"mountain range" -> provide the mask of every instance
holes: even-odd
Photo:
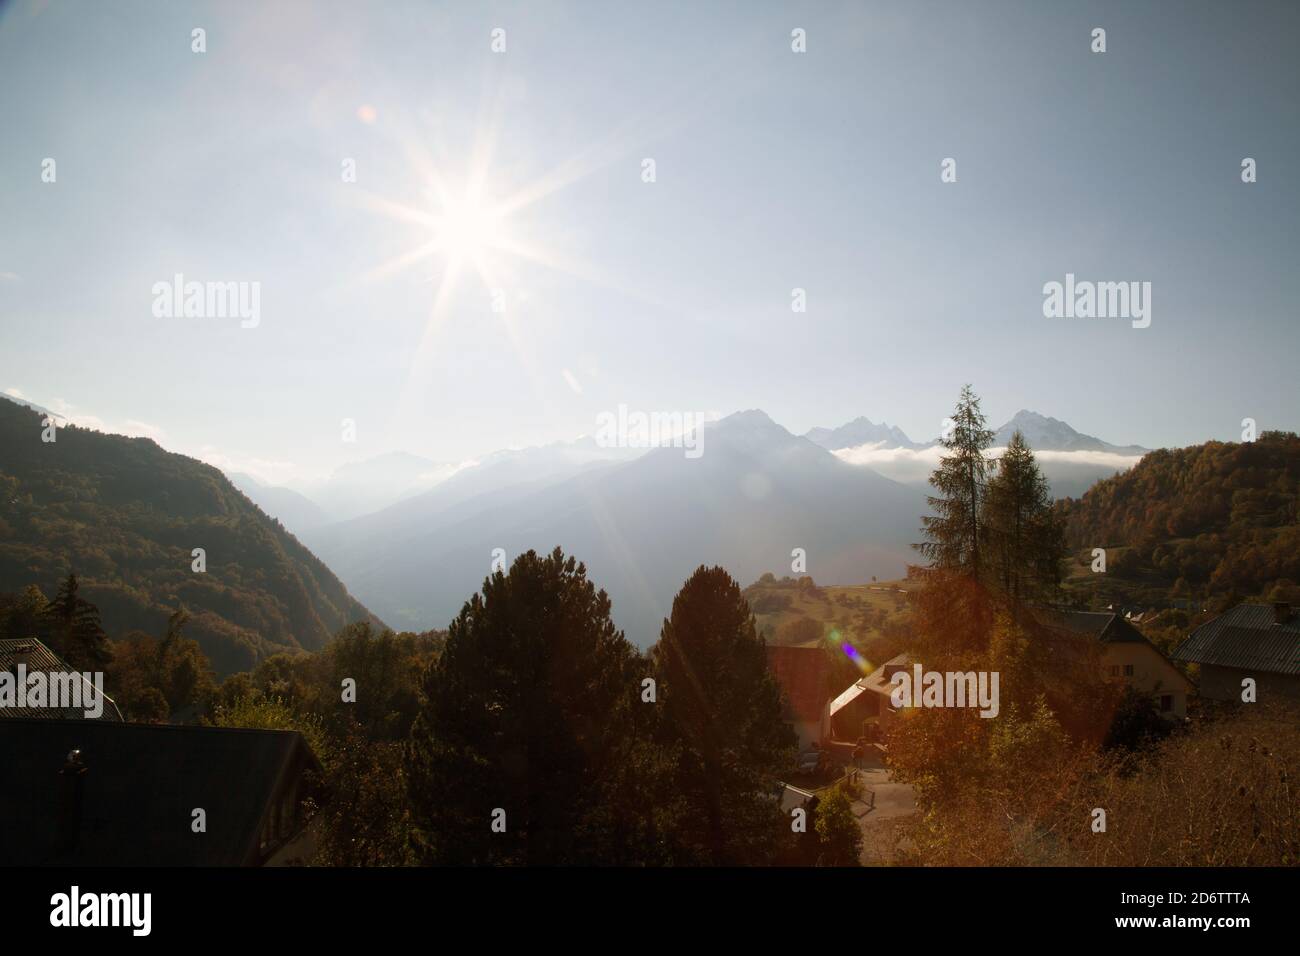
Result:
[[[1020,431],[1032,449],[1055,498],[1078,497],[1096,482],[1132,467],[1149,450],[1135,445],[1119,446],[1079,432],[1066,423],[1028,410],[1022,410],[995,430],[992,443],[993,455],[1008,443],[1016,430]],[[806,435],[849,463],[870,468],[890,478],[907,484],[926,485],[942,453],[942,447],[937,439],[921,444],[913,442],[899,429],[860,418],[837,429],[814,429]],[[841,441],[851,441],[864,438],[859,444],[841,445]]]
[[[1149,449],[1134,445],[1118,446],[1079,432],[1063,421],[1022,409],[994,432],[993,447],[1006,447],[1015,431],[1020,431],[1029,445],[1036,451],[1066,452],[1071,451],[1092,451],[1129,456],[1146,454]],[[921,444],[914,442],[900,429],[885,423],[876,424],[863,416],[836,428],[812,428],[803,436],[832,452],[868,444],[884,449],[926,449],[940,444],[937,438]]]
[[[494,553],[503,553],[507,562],[523,550],[548,551],[558,545],[585,563],[592,579],[612,596],[614,620],[641,647],[652,643],[680,585],[700,564],[721,564],[740,580],[751,580],[767,570],[790,574],[796,548],[806,553],[806,572],[827,583],[899,574],[909,558],[925,502],[922,492],[846,462],[806,438],[793,435],[761,411],[751,410],[703,425],[702,455],[691,459],[681,448],[655,447],[632,458],[600,456],[589,442],[538,450],[469,468],[432,490],[377,513],[307,534],[304,539],[378,614],[395,626],[445,625],[488,574]],[[540,462],[551,467],[540,474],[523,466]]]
[[[915,443],[897,427],[860,417],[836,428],[816,428],[798,437],[756,409],[703,424],[698,458],[679,448],[605,448],[590,437],[532,448],[505,450],[456,466],[400,452],[345,465],[307,491],[271,485],[250,474],[234,473],[221,496],[234,495],[258,515],[266,514],[294,535],[339,579],[328,586],[336,612],[305,628],[309,644],[336,622],[369,609],[394,627],[420,630],[444,625],[479,586],[498,555],[508,562],[523,550],[549,551],[557,545],[586,563],[593,580],[611,595],[615,620],[642,647],[652,643],[680,585],[699,564],[721,564],[743,583],[765,573],[810,575],[823,584],[857,583],[871,576],[897,577],[912,559],[929,488],[925,484],[943,449],[935,442]],[[1076,431],[1065,423],[1024,409],[996,431],[995,445],[1002,445],[1017,428],[1025,434],[1058,496],[1081,494],[1090,484],[1130,467],[1146,449],[1111,444]],[[223,500],[221,514],[246,510]],[[293,643],[283,627],[271,642]],[[211,475],[192,476],[210,486]]]
[[[443,627],[488,573],[494,553],[510,559],[524,549],[547,550],[558,545],[585,562],[595,581],[612,595],[615,619],[639,645],[651,643],[680,583],[701,563],[720,563],[745,582],[766,571],[794,574],[792,551],[804,548],[807,572],[826,585],[900,575],[913,557],[930,476],[942,450],[936,441],[916,444],[899,428],[860,417],[841,426],[794,435],[757,409],[703,425],[702,456],[693,460],[677,448],[602,448],[591,438],[493,454],[457,470],[431,488],[342,522],[304,524],[298,532],[365,604],[396,627]],[[995,445],[1003,445],[1018,428],[1034,448],[1056,495],[1074,494],[1136,462],[1145,449],[1114,445],[1078,432],[1062,421],[1023,410],[996,431]],[[265,489],[255,489],[270,509]]]

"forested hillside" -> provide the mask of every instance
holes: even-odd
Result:
[[[1065,522],[1067,543],[1081,561],[1091,561],[1091,548],[1108,548],[1106,575],[1076,575],[1079,585],[1104,587],[1146,603],[1188,597],[1207,604],[1246,599],[1294,599],[1300,579],[1300,525],[1296,521],[1300,492],[1300,439],[1294,433],[1265,432],[1254,442],[1241,444],[1214,442],[1186,448],[1150,452],[1134,469],[1098,483],[1079,499],[1060,502],[1057,507]]]
[[[163,449],[150,439],[121,437],[73,427],[58,428],[54,442],[43,442],[41,414],[8,401],[0,401],[0,592],[19,592],[33,584],[52,596],[70,570],[80,578],[82,595],[99,607],[107,633],[113,638],[135,629],[157,634],[165,628],[169,614],[183,604],[191,614],[187,628],[220,673],[247,669],[269,654],[293,647],[318,648],[347,623],[372,618],[327,567],[274,520],[266,516],[213,467]],[[205,549],[206,572],[193,571],[193,550]]]

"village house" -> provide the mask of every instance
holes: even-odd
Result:
[[[1190,680],[1129,621],[1118,613],[1108,611],[1102,612],[1041,610],[1036,615],[1046,625],[1094,639],[1100,644],[1100,661],[1103,677],[1122,684],[1141,694],[1151,698],[1161,716],[1168,720],[1186,718],[1188,699],[1197,691]]]
[[[1200,694],[1209,699],[1241,702],[1244,678],[1254,678],[1256,699],[1261,702],[1278,699],[1300,700],[1300,619],[1286,602],[1273,605],[1241,604],[1197,628],[1174,652],[1174,660],[1200,665]]]
[[[167,866],[259,866],[309,861],[315,846],[302,808],[312,794],[321,767],[299,732],[195,726],[130,724],[99,720],[0,720],[0,805],[0,865]]]
[[[832,739],[844,741],[855,741],[861,736],[873,743],[883,742],[887,738],[891,721],[897,716],[891,700],[893,674],[909,669],[913,665],[907,654],[900,654],[886,662],[870,674],[856,682],[831,701],[828,708]]]

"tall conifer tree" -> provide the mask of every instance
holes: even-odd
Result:
[[[983,511],[983,523],[992,581],[1015,608],[1024,601],[1048,598],[1059,582],[1061,561],[1065,550],[1060,526],[1052,514],[1048,484],[1022,434],[1017,429],[999,461],[993,478],[989,481]]]
[[[781,688],[767,666],[765,643],[756,634],[752,613],[738,585],[724,569],[699,567],[674,598],[671,619],[666,621],[652,655],[662,708],[662,731],[676,756],[675,788],[686,804],[675,838],[689,862],[736,865],[770,862],[787,825],[771,796],[779,787],[780,776],[794,760],[795,735],[782,714]]]
[[[427,863],[548,865],[643,862],[647,854],[638,841],[641,810],[614,796],[625,780],[629,746],[651,713],[638,699],[645,664],[610,619],[610,599],[587,580],[584,567],[557,549],[545,558],[531,551],[517,557],[508,574],[494,573],[450,624],[445,650],[423,675],[420,712],[412,728],[406,764],[419,861]]]
[[[946,452],[929,480],[939,493],[927,500],[936,514],[922,518],[926,540],[915,546],[934,569],[963,572],[978,579],[983,571],[983,545],[981,525],[981,510],[991,464],[985,452],[992,442],[993,436],[970,385],[964,385],[952,419],[952,428],[939,440]]]
[[[49,633],[56,650],[72,668],[79,670],[103,670],[111,659],[111,653],[97,607],[80,596],[79,583],[75,575],[70,572],[46,610]]]

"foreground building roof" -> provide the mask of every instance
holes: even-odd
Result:
[[[100,721],[35,719],[0,723],[0,865],[24,866],[58,864],[143,866],[242,865],[259,862],[265,825],[306,768],[320,767],[298,732],[171,725],[150,725]],[[73,799],[68,772],[75,750],[80,783]],[[202,808],[206,815],[206,833],[192,832],[193,811]]]

